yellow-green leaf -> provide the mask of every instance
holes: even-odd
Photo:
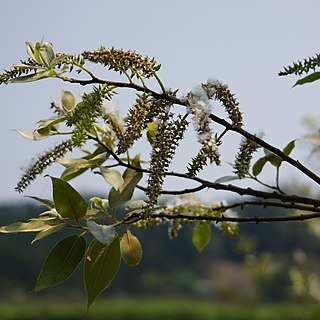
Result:
[[[198,252],[201,252],[205,247],[208,243],[211,237],[211,230],[210,223],[209,221],[207,222],[197,222],[193,230],[192,241]]]

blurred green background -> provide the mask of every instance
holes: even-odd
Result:
[[[320,246],[318,234],[319,221],[313,221],[312,224],[296,222],[285,223],[245,224],[240,225],[241,233],[237,238],[228,238],[214,225],[211,242],[200,255],[191,243],[192,226],[184,226],[176,239],[169,240],[167,226],[152,227],[146,230],[135,230],[141,241],[144,252],[143,260],[139,266],[131,268],[122,263],[119,273],[110,286],[99,298],[87,315],[85,310],[86,300],[82,280],[82,272],[80,267],[72,277],[63,284],[35,295],[31,294],[43,261],[52,247],[63,235],[63,231],[30,245],[34,234],[0,235],[1,262],[0,267],[0,319],[182,319],[319,319],[320,309],[316,304],[320,299],[319,257],[318,253]],[[27,202],[21,205],[3,204],[0,208],[1,226],[16,221],[24,221],[41,212],[42,208]],[[255,208],[240,213],[244,215],[279,215],[285,213],[278,209],[262,209]]]

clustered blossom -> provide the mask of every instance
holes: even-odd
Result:
[[[224,107],[227,113],[229,118],[233,124],[241,127],[243,123],[242,114],[239,108],[239,103],[237,102],[234,94],[232,94],[227,85],[220,82],[219,80],[210,79],[206,82],[201,85],[206,94],[208,99],[218,100]]]
[[[188,125],[188,121],[184,118],[180,117],[174,121],[173,114],[170,110],[170,106],[164,101],[158,101],[159,107],[158,105],[160,111],[156,118],[155,122],[157,125],[156,133],[152,147],[150,166],[150,172],[148,180],[147,194],[149,199],[149,205],[150,207],[155,205],[160,194],[164,180],[166,170],[167,170],[174,156],[176,148],[181,140]]]
[[[202,87],[198,87],[193,91],[188,94],[187,113],[192,115],[192,119],[195,129],[197,133],[198,142],[202,145],[201,149],[198,154],[193,160],[193,162],[189,168],[189,174],[191,171],[193,175],[198,171],[206,164],[208,158],[211,163],[215,162],[218,166],[220,163],[220,157],[212,129],[210,127],[211,119],[210,121],[211,108],[208,97],[205,91]]]
[[[126,119],[125,128],[123,139],[119,141],[117,153],[119,154],[123,153],[129,149],[133,145],[135,141],[141,137],[143,132],[147,127],[148,123],[152,122],[157,110],[155,110],[156,105],[152,103],[152,99],[150,95],[143,93],[142,95],[138,95],[136,100],[133,106],[129,109],[128,114]]]
[[[24,191],[31,182],[35,180],[38,175],[42,173],[45,169],[58,159],[64,156],[67,152],[72,150],[73,146],[72,139],[63,142],[59,144],[52,149],[50,149],[42,155],[38,156],[37,160],[26,170],[24,174],[19,181],[15,189],[17,191],[20,193]]]
[[[248,173],[250,168],[251,161],[253,153],[259,148],[259,145],[253,141],[248,139],[243,139],[240,144],[239,150],[236,156],[234,167],[235,171],[233,172],[236,173],[240,179],[245,177]]]
[[[154,58],[144,57],[138,53],[130,50],[127,51],[120,49],[113,48],[109,49],[102,47],[100,49],[93,51],[86,51],[82,53],[82,57],[85,59],[95,63],[100,63],[105,66],[112,70],[122,72],[131,71],[133,75],[141,75],[148,78],[154,75],[156,71],[160,69],[161,65],[157,64]]]
[[[124,127],[122,119],[119,116],[119,105],[115,104],[110,101],[106,99],[102,102],[102,116],[105,121],[112,129],[116,136],[119,141],[122,141],[124,136]]]

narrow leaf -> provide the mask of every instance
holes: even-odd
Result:
[[[45,261],[39,276],[37,282],[36,286],[33,292],[38,292],[46,288],[51,287],[63,282],[72,275],[80,263],[85,253],[86,246],[86,242],[84,238],[76,235],[72,235],[60,241],[52,250],[49,254]]]
[[[32,140],[40,140],[44,139],[48,137],[48,135],[43,135],[36,131],[32,132],[24,130],[16,130],[20,135],[27,139]]]
[[[121,259],[119,238],[115,236],[115,238],[109,245],[105,245],[94,239],[90,245],[87,254],[84,265],[84,280],[85,286],[87,293],[88,298],[87,307],[89,308],[96,298],[111,282],[114,278],[118,271],[120,264]]]
[[[45,70],[44,71],[40,71],[36,73],[28,74],[30,75],[21,76],[11,79],[7,82],[12,83],[16,83],[31,82],[46,78],[50,77],[54,77],[58,74],[53,70],[49,70],[51,71]]]
[[[54,207],[54,202],[50,200],[46,199],[38,198],[40,197],[30,196],[25,196],[26,198],[30,198],[39,202],[51,209],[52,208]]]
[[[35,219],[25,223],[21,222],[17,222],[10,224],[9,225],[0,227],[0,233],[10,233],[29,232],[38,232],[47,228],[51,225],[47,222],[42,220]]]
[[[293,87],[297,86],[298,85],[302,85],[306,83],[310,83],[320,79],[320,72],[315,72],[303,78],[298,80],[294,85]]]
[[[255,162],[255,163],[252,168],[252,172],[254,176],[258,176],[261,172],[262,171],[264,166],[267,162],[267,157],[263,157],[259,159]]]
[[[69,183],[63,180],[57,178],[51,177],[52,182],[53,186],[53,197],[56,209],[59,214],[64,218],[73,219],[78,220],[85,216],[88,206],[87,202],[83,198]]]
[[[237,176],[224,176],[222,177],[221,177],[214,181],[214,183],[224,183],[236,180],[239,180],[239,177]]]
[[[292,140],[292,141],[288,143],[286,147],[283,149],[283,153],[288,156],[289,156],[292,151],[295,147],[295,141],[297,140]]]
[[[100,225],[96,223],[93,221],[88,221],[86,224],[90,231],[97,240],[103,244],[107,245],[111,243],[114,239],[116,235],[115,228],[112,226],[104,225]]]
[[[192,241],[199,253],[203,250],[208,243],[211,237],[211,231],[210,222],[197,222],[193,230]]]
[[[59,231],[65,227],[67,225],[64,223],[59,223],[59,224],[51,226],[39,232],[31,243],[32,244],[37,241],[42,239],[50,235]]]
[[[70,166],[63,171],[60,178],[66,181],[70,180],[83,173],[88,169],[91,167],[90,163],[87,161],[84,162],[79,164],[77,164]]]

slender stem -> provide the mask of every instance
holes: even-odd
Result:
[[[164,86],[162,82],[158,76],[157,73],[155,73],[153,74],[159,85],[162,91],[162,93],[165,93],[166,91]]]

